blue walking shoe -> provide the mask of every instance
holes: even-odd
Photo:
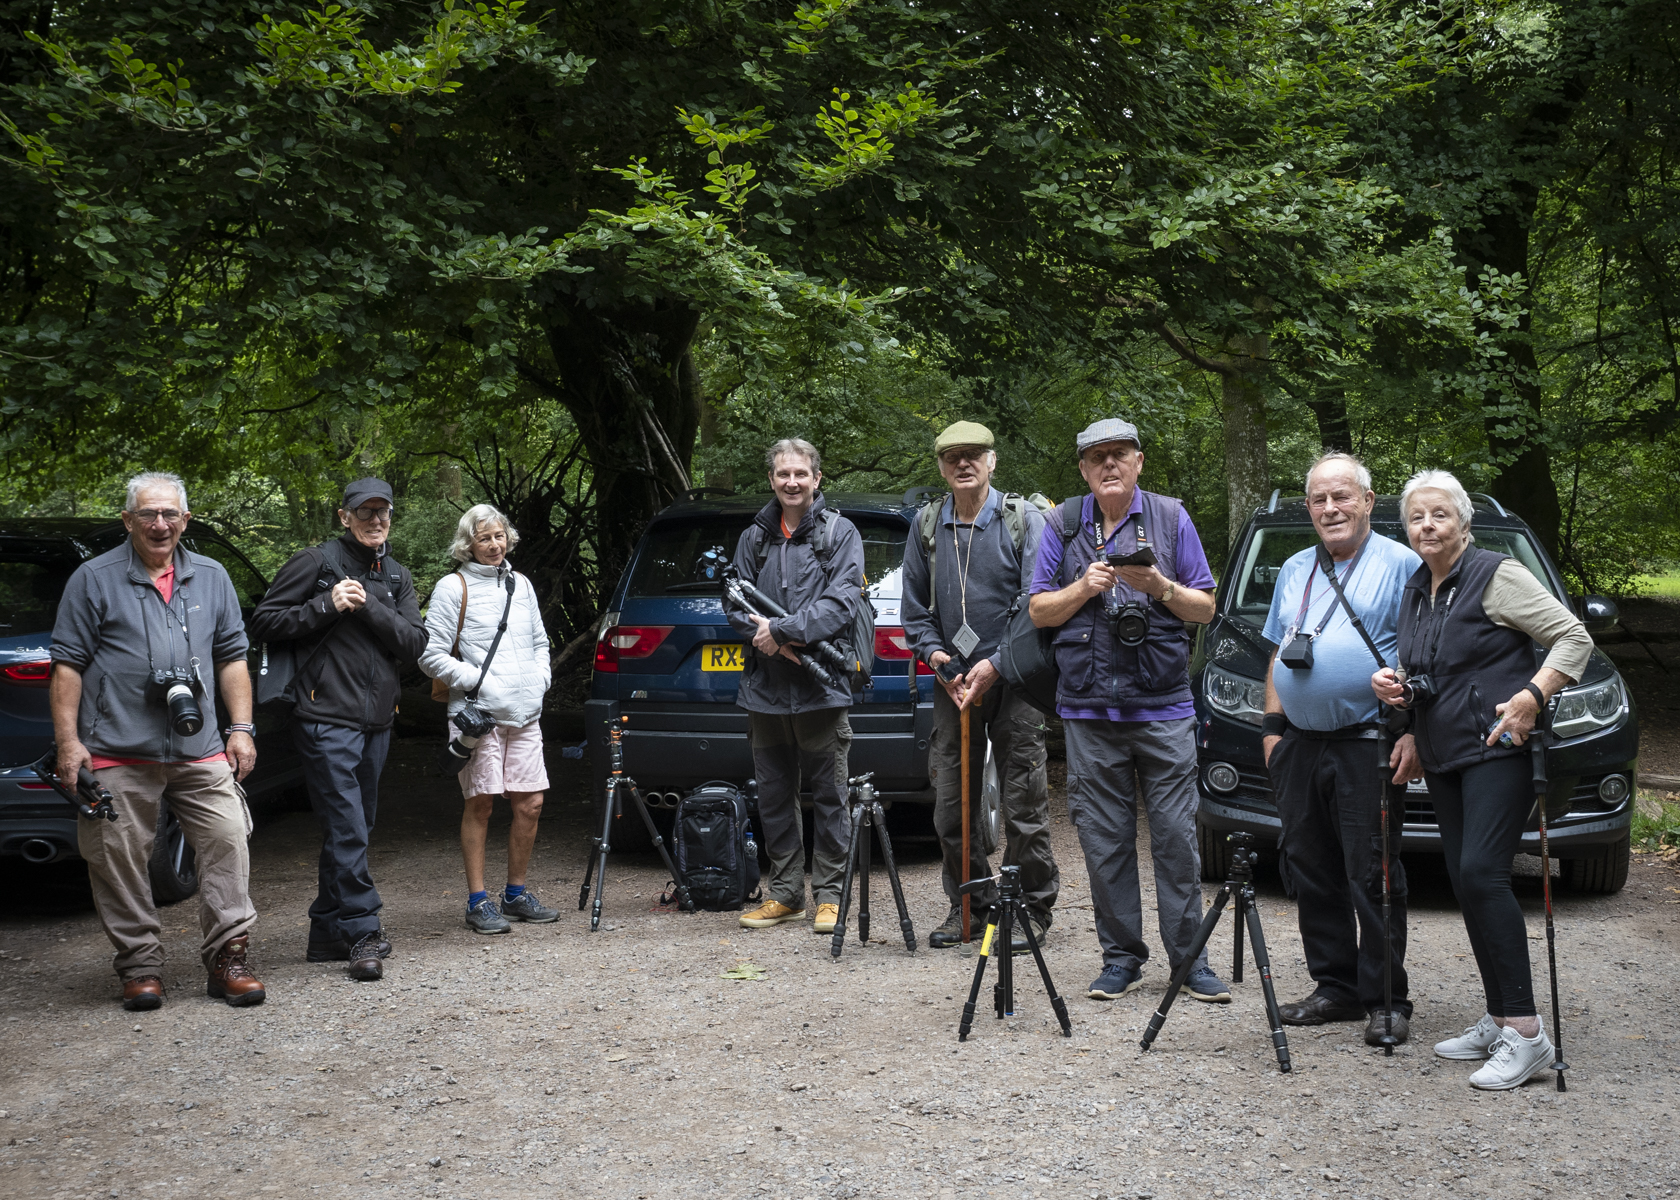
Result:
[[[1115,966],[1105,967],[1103,973],[1089,986],[1088,997],[1101,1000],[1113,1000],[1139,988],[1141,984],[1141,973],[1138,969]]]
[[[1227,986],[1210,968],[1204,966],[1191,972],[1181,989],[1181,993],[1187,994],[1196,1000],[1209,1003],[1230,1003],[1232,998]]]

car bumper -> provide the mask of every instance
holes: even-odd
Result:
[[[76,812],[61,798],[42,784],[28,766],[0,769],[0,855],[19,856],[35,862],[49,862],[78,857]]]

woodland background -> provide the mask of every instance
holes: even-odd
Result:
[[[266,571],[328,531],[343,481],[372,472],[392,480],[400,509],[392,543],[423,581],[436,577],[458,512],[484,498],[508,511],[524,538],[517,561],[539,582],[558,647],[580,645],[647,518],[692,486],[764,490],[763,446],[791,434],[821,446],[829,490],[889,490],[936,482],[932,433],[958,416],[982,420],[1000,434],[1000,485],[1059,497],[1080,490],[1071,439],[1091,418],[1126,415],[1146,436],[1145,486],[1185,498],[1218,567],[1230,531],[1277,486],[1290,495],[1321,446],[1355,450],[1389,492],[1418,467],[1445,466],[1528,519],[1581,590],[1624,594],[1680,559],[1680,6],[1668,0],[981,2],[672,0],[483,3],[0,2],[0,515],[113,514],[134,469],[176,469],[190,481],[193,510],[230,530]]]

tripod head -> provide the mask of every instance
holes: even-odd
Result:
[[[847,779],[848,789],[848,802],[852,804],[861,804],[868,805],[873,803],[875,798],[875,790],[872,783],[874,771]]]
[[[1251,882],[1253,878],[1253,868],[1258,859],[1258,853],[1253,849],[1254,835],[1244,832],[1235,832],[1228,835],[1226,840],[1230,843],[1232,849],[1229,878],[1233,882]]]
[[[989,885],[997,883],[1000,899],[1012,899],[1019,900],[1023,895],[1020,880],[1020,866],[1001,866],[999,874],[976,879],[959,886],[959,894],[973,895],[981,893]]]

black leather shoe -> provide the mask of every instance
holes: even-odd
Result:
[[[383,978],[382,958],[391,950],[380,931],[360,938],[349,950],[347,972],[350,978],[360,981],[377,981]],[[383,946],[384,954],[380,953]]]
[[[928,943],[931,948],[940,949],[961,945],[962,940],[962,924],[960,907],[954,907],[948,915],[944,923],[930,933]],[[971,939],[979,942],[983,937],[988,914],[986,910],[973,909],[970,915]]]
[[[311,941],[308,945],[305,960],[311,963],[320,963],[349,961],[350,944],[341,940],[324,942]],[[378,946],[378,957],[382,959],[389,957],[392,944],[381,936]]]
[[[1385,1022],[1383,1010],[1378,1009],[1371,1012],[1364,1036],[1365,1043],[1375,1048],[1384,1045],[1383,1038],[1388,1027]],[[1392,1014],[1392,1034],[1395,1040],[1394,1044],[1403,1044],[1409,1039],[1409,1024],[1406,1015],[1395,1009]]]
[[[1300,1026],[1311,1026],[1334,1022],[1361,1021],[1367,1014],[1361,1005],[1339,1005],[1329,998],[1316,992],[1299,1001],[1280,1005],[1279,1011],[1282,1022],[1287,1025]]]

